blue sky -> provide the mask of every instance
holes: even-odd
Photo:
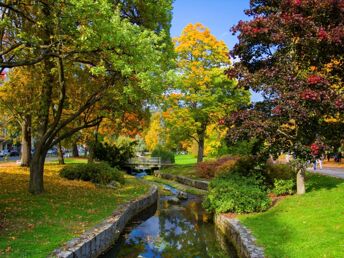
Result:
[[[187,24],[199,22],[210,29],[211,33],[215,35],[219,39],[225,40],[224,41],[231,50],[237,41],[236,36],[233,36],[229,30],[234,25],[240,20],[244,20],[249,18],[244,14],[244,10],[249,8],[249,0],[175,0],[174,4],[172,25],[171,32],[171,36],[175,37],[180,35],[183,29]]]
[[[210,29],[211,32],[215,37],[224,41],[231,50],[237,41],[238,43],[237,37],[230,32],[230,28],[241,20],[246,20],[250,18],[244,14],[244,10],[249,8],[249,0],[175,0],[173,6],[173,17],[171,31],[171,36],[176,37],[180,35],[183,29],[187,24],[199,22]],[[251,101],[257,101],[262,100],[262,95],[252,92]]]

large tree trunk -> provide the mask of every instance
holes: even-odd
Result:
[[[200,130],[199,129],[197,133],[198,137],[198,148],[197,163],[202,162],[204,157],[204,144],[205,140],[206,124],[202,124]]]
[[[58,149],[57,153],[58,157],[58,163],[61,165],[65,164],[64,159],[62,147],[61,143],[59,141],[58,145]]]
[[[72,152],[73,157],[79,157],[79,153],[77,144],[78,143],[74,142],[73,141]]]
[[[297,176],[297,194],[301,194],[300,195],[305,193],[305,170],[304,168],[300,168],[298,171]]]
[[[199,138],[198,147],[197,163],[202,162],[204,157],[204,136],[203,138]]]
[[[47,151],[43,149],[43,146],[36,145],[36,149],[31,161],[30,168],[30,177],[29,188],[29,192],[33,194],[39,194],[43,192],[44,191],[43,178],[44,164]]]
[[[26,116],[22,124],[22,128],[21,153],[21,166],[25,167],[29,167],[30,166],[31,158],[31,116]]]
[[[94,137],[94,143],[91,143],[88,147],[90,148],[88,148],[89,150],[88,163],[92,163],[94,162],[95,154],[95,149],[98,143],[98,134],[100,124],[101,123],[97,124],[94,132],[95,139]]]
[[[94,151],[95,147],[94,144],[90,143],[92,144],[88,145],[88,163],[93,163],[94,161]]]

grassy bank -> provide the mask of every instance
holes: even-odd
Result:
[[[344,257],[344,180],[312,174],[308,174],[308,179],[307,184],[308,192],[302,196],[291,196],[281,201],[274,207],[264,213],[249,215],[243,215],[238,218],[250,229],[251,229],[259,244],[263,246],[268,257]]]
[[[131,177],[127,177],[125,186],[119,190],[115,190],[102,188],[96,188],[92,183],[79,181],[70,181],[59,177],[57,173],[63,166],[49,164],[45,168],[45,193],[38,196],[33,196],[27,192],[28,178],[28,170],[23,168],[13,167],[0,167],[0,243],[0,256],[11,257],[46,257],[51,251],[70,239],[79,235],[87,229],[93,226],[111,214],[114,209],[119,205],[143,194],[148,190],[148,186]]]
[[[176,175],[183,176],[190,178],[197,179],[201,179],[198,175],[196,170],[195,165],[174,165],[169,167],[161,169],[160,172],[163,173]],[[203,178],[202,180],[204,180]]]
[[[150,182],[168,185],[177,189],[181,191],[187,192],[191,194],[200,195],[204,195],[208,192],[207,191],[196,188],[189,186],[184,185],[177,182],[160,178],[153,176],[145,176],[145,178],[144,179]]]
[[[176,155],[175,158],[175,164],[161,170],[162,173],[164,173],[182,176],[195,179],[201,179],[197,174],[195,167],[195,166],[197,162],[197,158],[190,154],[186,154],[188,155]]]

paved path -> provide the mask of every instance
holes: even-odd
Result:
[[[327,175],[339,178],[344,179],[344,168],[328,168],[324,167],[323,169],[317,169],[315,172],[312,168],[308,169],[311,172],[319,173],[320,174]]]

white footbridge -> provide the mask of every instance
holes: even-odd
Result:
[[[161,158],[159,157],[134,157],[136,158],[132,158],[128,161],[127,165],[131,168],[138,170],[158,169],[160,170],[161,168]]]

